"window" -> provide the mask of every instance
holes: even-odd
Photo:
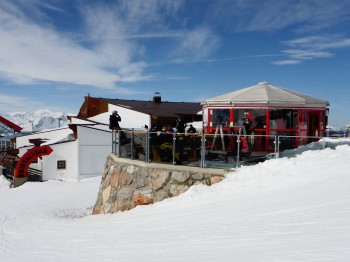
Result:
[[[245,118],[249,118],[252,122],[251,127],[259,129],[265,129],[266,127],[266,109],[262,109],[244,108],[235,108],[234,111],[234,125],[239,126],[243,125],[244,121]]]
[[[230,122],[230,109],[212,109],[211,111],[212,113],[211,118],[212,126],[210,126],[215,128],[220,125],[225,125],[226,123],[229,124]]]
[[[66,169],[66,161],[64,160],[58,160],[57,163],[57,169]]]
[[[297,127],[297,117],[298,113],[297,110],[293,109],[271,109],[270,114],[270,128],[275,129],[296,129]]]

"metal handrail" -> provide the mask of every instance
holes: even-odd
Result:
[[[175,165],[181,164],[177,157],[183,155],[185,148],[189,146],[188,142],[188,138],[193,138],[192,153],[195,153],[195,157],[197,165],[202,168],[208,167],[208,162],[207,157],[214,145],[208,146],[211,141],[215,141],[214,134],[171,133],[163,132],[155,132],[147,130],[113,130],[112,135],[112,152],[118,157],[124,157],[132,159],[137,159],[138,155],[135,155],[137,147],[143,149],[144,162],[154,162],[156,157],[154,154],[159,152],[155,151],[154,147],[158,148],[161,153],[161,144],[156,144],[154,138],[161,138],[168,139],[168,146],[167,144],[170,159],[166,160]],[[248,139],[252,143],[251,147],[256,144],[257,138],[264,142],[265,154],[274,154],[274,158],[279,158],[281,150],[281,145],[284,139],[290,139],[294,144],[287,143],[290,149],[298,147],[296,145],[298,139],[305,139],[322,140],[322,148],[324,149],[326,145],[325,140],[326,137],[314,136],[298,136],[274,134],[275,135],[247,134],[242,134],[240,131],[236,134],[223,134],[222,139],[217,140],[219,144],[223,144],[225,147],[224,138],[226,137],[231,138],[236,140],[236,145],[235,152],[236,160],[229,168],[239,168],[242,163],[241,159],[243,158],[242,154],[243,146],[241,138],[245,138],[246,146],[248,146]],[[216,152],[222,153],[228,160],[228,154],[234,153],[234,151],[228,152],[224,149]],[[121,150],[125,144],[130,143],[127,150]],[[185,143],[180,139],[181,137],[186,138]],[[127,134],[130,138],[129,140],[126,138]],[[140,141],[136,142],[136,137]],[[242,162],[246,163],[247,159]]]

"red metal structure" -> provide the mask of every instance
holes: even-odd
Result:
[[[22,128],[15,124],[5,118],[1,116],[0,117],[0,136],[7,136],[12,135],[21,131],[22,129]]]
[[[14,171],[14,178],[23,177],[28,177],[28,169],[31,162],[39,157],[50,154],[54,151],[48,146],[42,146],[38,147],[35,147],[27,151],[19,160]]]

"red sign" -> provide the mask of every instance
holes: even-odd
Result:
[[[28,170],[29,166],[33,160],[44,155],[48,155],[52,153],[53,151],[51,147],[47,146],[42,146],[38,147],[35,147],[27,151],[19,160],[14,171],[14,177],[28,177]]]

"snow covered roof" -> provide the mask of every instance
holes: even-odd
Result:
[[[75,124],[79,125],[84,124],[95,124],[95,123],[90,121],[87,119],[83,119],[73,116],[71,116],[70,124]]]
[[[55,137],[42,144],[42,146],[47,145],[51,145],[66,142],[70,141],[74,141],[75,140],[74,138],[73,131],[69,129],[67,129],[67,131],[68,132],[59,134]]]
[[[269,106],[287,106],[310,107],[325,107],[329,106],[329,101],[323,100],[299,93],[275,86],[274,86],[267,82],[262,82],[257,85],[242,89],[209,99],[205,100],[202,104],[203,105],[211,106],[215,105],[246,106],[258,105]]]
[[[46,140],[45,144],[43,145],[48,145],[69,141],[73,139],[74,141],[73,132],[69,127],[63,127],[61,128],[51,129],[33,133],[21,136],[16,138],[16,147],[19,148],[30,146],[32,145],[29,141],[29,140],[34,139],[39,139]]]

